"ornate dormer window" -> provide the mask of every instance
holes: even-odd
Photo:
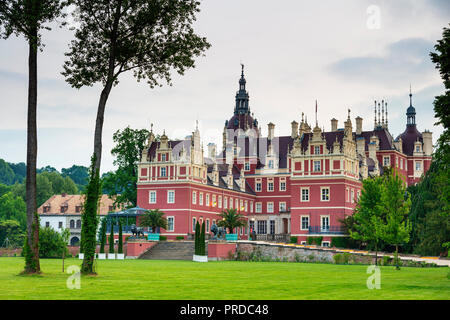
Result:
[[[314,149],[314,154],[320,154],[320,146],[315,146]]]

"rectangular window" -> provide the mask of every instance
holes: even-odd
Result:
[[[279,211],[282,212],[286,212],[286,202],[279,202]]]
[[[48,227],[50,227],[50,223],[47,221],[46,223],[45,221],[45,226]]]
[[[248,210],[248,203],[249,202],[245,201],[245,204],[244,209],[246,213]]]
[[[259,220],[257,225],[258,227],[257,233],[260,234],[267,234],[267,221],[265,220]]]
[[[315,146],[314,149],[314,154],[320,154],[320,146]]]
[[[166,167],[161,167],[161,177],[166,177]]]
[[[206,206],[210,206],[210,195],[208,194],[206,194],[206,200],[205,204]]]
[[[301,219],[301,230],[309,230],[309,216],[302,216]]]
[[[275,220],[270,220],[270,234],[273,235],[275,234]]]
[[[203,205],[203,193],[200,193],[199,196],[199,205]]]
[[[149,194],[149,203],[154,204],[156,203],[156,191],[150,191]]]
[[[267,185],[267,191],[274,191],[274,183],[273,181],[269,181]]]
[[[167,231],[174,231],[174,217],[172,216],[168,217],[167,218]]]
[[[262,213],[262,204],[261,202],[257,202],[255,205],[255,212],[258,213]]]
[[[262,183],[260,182],[256,182],[256,192],[261,192],[262,190]]]
[[[228,198],[226,197],[224,197],[224,203],[223,201],[224,207],[224,209],[227,209],[228,207]]]
[[[164,152],[162,155],[162,162],[166,162],[166,155]]]
[[[403,159],[400,159],[400,169],[403,169]]]
[[[421,169],[421,162],[417,162],[415,163],[416,167],[416,171],[420,171]]]
[[[307,188],[302,188],[301,191],[301,201],[304,202],[308,202],[309,200],[309,189]]]
[[[354,203],[354,189],[351,189],[351,203]]]
[[[249,162],[245,162],[244,169],[245,171],[249,171],[250,169],[250,163]]]
[[[216,195],[213,195],[212,198],[212,206],[215,207],[217,206],[217,200]]]
[[[222,196],[219,196],[218,199],[218,208],[222,208]]]
[[[271,169],[275,168],[274,167],[274,160],[269,160],[268,164],[268,168]]]
[[[420,152],[420,146],[416,146],[416,152]]]
[[[205,233],[209,233],[210,231],[210,221],[208,218],[206,221],[206,228]]]
[[[328,241],[322,241],[322,247],[330,247],[330,242]]]
[[[269,213],[273,213],[274,211],[274,203],[272,202],[268,202],[267,205],[267,212]]]
[[[280,191],[286,191],[286,182],[285,181],[281,181],[280,184]]]
[[[327,186],[327,188],[321,188],[321,201],[329,201],[330,199],[330,190]]]
[[[195,217],[194,217],[192,221],[192,232],[195,232],[196,226],[196,221],[197,221]]]
[[[314,161],[314,172],[320,172],[321,170],[321,161]]]
[[[175,203],[175,191],[173,190],[169,190],[167,194],[167,203],[168,203],[172,204]]]
[[[230,209],[233,209],[233,198],[230,197],[229,204]]]
[[[197,192],[195,191],[193,191],[192,196],[192,203],[195,204],[197,203]]]
[[[254,221],[251,220],[249,223],[250,234],[251,232],[252,234],[252,232],[254,229]]]
[[[322,232],[329,231],[329,216],[322,216],[321,219],[321,224]]]
[[[383,157],[383,165],[385,166],[389,166],[390,164],[390,157]]]
[[[62,224],[64,223],[60,222],[58,224],[58,228],[61,229],[62,228]]]

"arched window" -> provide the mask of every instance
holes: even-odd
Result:
[[[70,228],[75,228],[75,221],[74,220],[70,220]]]
[[[76,228],[80,229],[81,227],[81,220],[77,220],[76,223]]]

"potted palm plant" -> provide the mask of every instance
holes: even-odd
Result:
[[[226,236],[226,240],[231,241],[237,241],[238,239],[238,235],[237,233],[233,233],[233,229],[241,227],[246,227],[247,223],[247,222],[243,215],[242,214],[237,212],[236,209],[229,209],[225,211],[224,211],[218,215],[223,219],[217,222],[218,227],[223,227],[228,228],[229,232]]]
[[[193,261],[198,262],[208,262],[208,257],[206,254],[205,233],[205,223],[202,223],[202,224],[201,228],[199,223],[198,220],[196,224],[195,239],[195,253],[193,257]]]
[[[103,218],[101,223],[100,234],[100,251],[98,255],[98,259],[102,260],[106,259],[105,247],[106,239],[106,218]]]
[[[166,229],[167,227],[167,220],[163,217],[164,213],[158,209],[153,209],[155,210],[150,210],[146,211],[144,215],[140,217],[139,224],[142,226],[147,227],[151,227],[152,229],[152,233],[148,234],[148,240],[153,241],[159,241],[160,239],[160,234],[156,233],[157,227]]]

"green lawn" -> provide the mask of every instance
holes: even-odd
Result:
[[[369,275],[365,272],[368,266],[270,262],[241,262],[233,261],[198,263],[187,261],[154,261],[148,260],[98,261],[98,277],[81,277],[81,289],[67,289],[66,282],[69,275],[61,272],[62,260],[41,259],[42,275],[28,276],[17,275],[22,271],[24,264],[23,258],[5,258],[0,258],[0,299],[164,299],[235,299],[239,300],[256,299],[434,299],[450,299],[450,281],[447,277],[450,268],[402,268],[399,272],[392,267],[381,267],[381,290],[367,290],[366,281]],[[81,260],[68,259],[65,265],[81,265]]]

